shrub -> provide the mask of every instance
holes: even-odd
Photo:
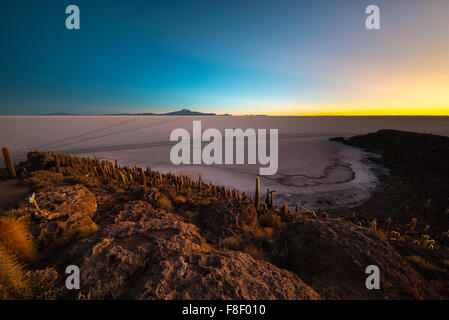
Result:
[[[180,195],[176,196],[173,200],[174,203],[178,205],[183,204],[187,201],[186,200],[184,196]]]
[[[18,262],[16,257],[13,255],[0,244],[0,300],[9,299],[23,299],[29,297],[29,284],[24,274],[23,266]]]
[[[248,245],[243,248],[243,251],[253,257],[254,259],[259,260],[268,260],[267,257],[266,253],[259,247],[254,245]]]
[[[14,255],[21,260],[27,261],[28,262],[33,260],[35,252],[31,234],[28,231],[25,225],[22,221],[12,218],[0,218],[0,243],[10,254]]]
[[[264,227],[263,229],[265,236],[269,239],[271,239],[273,236],[273,229],[269,227]]]
[[[78,239],[80,239],[98,230],[98,226],[90,219],[84,219],[86,220],[86,224],[80,223],[74,224],[68,228],[62,233],[58,239],[52,239],[56,242],[54,243],[60,242],[60,245],[68,244]]]
[[[172,205],[169,199],[165,198],[161,198],[157,200],[157,204],[156,202],[158,208],[168,211],[172,209]]]
[[[38,300],[54,300],[63,294],[66,288],[58,285],[59,276],[56,270],[52,268],[46,268],[41,270],[29,271],[25,274],[28,279],[31,286],[32,298]]]
[[[188,222],[193,223],[196,215],[190,211],[188,210],[184,212],[184,216],[185,216]]]
[[[220,242],[220,247],[227,249],[234,250],[238,250],[240,245],[240,244],[239,240],[234,237],[227,237],[229,238],[221,239]]]
[[[97,282],[96,287],[90,287],[86,296],[80,292],[78,298],[80,300],[99,300],[116,299],[120,298],[125,280],[123,276],[120,276],[108,282],[103,281],[103,284],[99,279]]]
[[[259,224],[263,227],[274,227],[279,224],[280,224],[281,220],[280,216],[270,213],[269,213],[262,215],[259,219]]]

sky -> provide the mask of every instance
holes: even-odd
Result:
[[[165,112],[187,108],[192,110],[240,115],[251,114],[284,115],[449,115],[449,0],[317,0],[313,1],[259,0],[181,0],[160,1],[40,0],[6,0],[0,2],[0,114],[42,114],[60,112],[87,114],[134,112]],[[380,8],[380,30],[368,30],[365,26],[365,8],[372,3]],[[67,30],[65,8],[72,3],[80,8],[80,30]]]

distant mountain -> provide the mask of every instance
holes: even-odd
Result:
[[[182,109],[182,110],[165,113],[128,113],[110,114],[107,115],[112,115],[127,116],[125,115],[134,116],[217,116],[217,114],[215,113],[204,113],[196,111],[192,111],[188,109]],[[229,114],[224,114],[221,116],[232,116]]]
[[[175,111],[171,112],[162,114],[162,115],[166,115],[168,116],[172,115],[179,116],[179,115],[184,116],[189,116],[193,115],[198,116],[196,115],[207,116],[215,116],[218,114],[212,113],[205,113],[194,111],[193,111],[186,109],[181,109],[183,110]]]
[[[45,114],[43,115],[52,116],[66,116],[77,115],[75,114],[63,112],[58,112],[54,113]]]
[[[116,114],[104,114],[106,115],[123,116],[148,116],[159,115],[161,114],[151,113],[120,113]]]
[[[188,109],[182,109],[182,110],[164,113],[121,113],[107,114],[103,114],[101,115],[116,116],[233,116],[230,114],[223,114],[219,115],[215,113],[205,113],[196,111],[192,111]],[[82,115],[80,114],[75,114],[63,112],[57,112],[53,113],[43,114],[38,114],[36,115],[53,116],[69,116]]]

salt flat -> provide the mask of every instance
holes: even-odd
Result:
[[[192,120],[201,120],[203,129],[216,128],[223,132],[227,128],[270,128],[279,130],[279,169],[276,175],[262,177],[261,182],[262,192],[267,188],[275,191],[275,198],[277,203],[286,202],[292,206],[299,202],[303,208],[352,205],[367,199],[378,184],[373,165],[366,161],[366,157],[373,156],[360,150],[329,141],[330,137],[343,136],[347,137],[376,131],[380,129],[393,129],[443,135],[449,136],[449,117],[275,117],[261,116],[255,117],[168,116],[0,116],[0,145],[10,147],[14,161],[24,160],[27,151],[38,149],[89,156],[95,154],[102,159],[117,160],[122,164],[134,163],[139,166],[149,166],[162,172],[189,173],[192,177],[201,174],[203,180],[249,192],[254,192],[255,178],[261,165],[172,165],[169,158],[170,148],[174,143],[169,141],[170,132],[178,127],[192,131]],[[3,158],[0,166],[4,167]]]

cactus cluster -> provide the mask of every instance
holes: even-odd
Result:
[[[157,171],[153,171],[149,166],[146,169],[136,166],[133,162],[131,166],[120,166],[117,161],[100,160],[96,155],[90,158],[75,156],[72,154],[58,154],[51,152],[40,152],[53,160],[54,170],[59,173],[66,175],[80,173],[87,177],[94,177],[106,183],[115,183],[124,188],[131,186],[156,187],[166,186],[169,187],[173,186],[178,194],[186,194],[194,191],[198,194],[208,197],[234,199],[252,202],[251,198],[245,192],[241,192],[237,189],[224,186],[217,186],[204,182],[201,176],[196,181],[187,175],[175,175],[171,173],[163,174]],[[260,204],[260,179],[257,178],[256,190],[255,205]]]
[[[421,248],[433,250],[435,245],[435,240],[431,239],[430,240],[430,236],[426,234],[423,234],[420,241],[416,240],[413,243],[416,245],[420,246]]]

